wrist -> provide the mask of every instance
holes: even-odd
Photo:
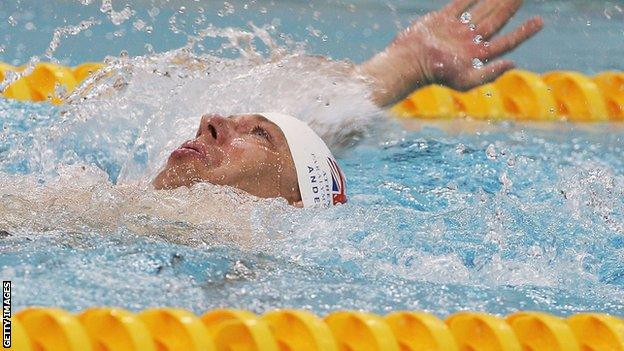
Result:
[[[358,71],[370,81],[373,89],[373,99],[376,104],[383,107],[389,106],[402,100],[419,87],[430,84],[428,77],[417,57],[408,57],[413,55],[405,55],[414,51],[402,52],[401,46],[390,45],[390,46],[367,61],[360,65]]]

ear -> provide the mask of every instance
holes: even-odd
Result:
[[[297,201],[291,204],[294,206],[298,208],[303,208],[304,206],[303,202],[304,201],[301,200]]]

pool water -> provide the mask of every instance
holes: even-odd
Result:
[[[345,64],[306,59],[305,54],[319,53],[359,61],[384,44],[396,29],[395,24],[434,7],[427,2],[359,3],[314,2],[309,5],[249,3],[229,3],[235,10],[205,7],[205,26],[215,23],[203,49],[175,50],[186,42],[167,28],[173,12],[185,17],[189,26],[199,11],[157,2],[130,4],[137,13],[117,26],[100,9],[101,2],[85,1],[88,5],[61,3],[72,25],[91,16],[102,22],[62,41],[54,57],[71,65],[127,50],[129,54],[108,58],[108,74],[101,74],[77,90],[64,107],[0,100],[0,277],[13,281],[14,309],[35,305],[56,306],[75,311],[94,305],[112,305],[137,310],[153,306],[178,306],[198,312],[225,306],[261,311],[284,307],[305,308],[320,313],[341,309],[361,309],[379,313],[404,309],[429,311],[442,316],[465,309],[504,314],[519,310],[540,310],[562,315],[589,310],[624,315],[624,127],[617,124],[522,123],[469,121],[398,122],[368,102],[366,86],[341,74]],[[276,109],[299,115],[329,141],[346,173],[350,203],[326,210],[295,210],[279,200],[259,200],[231,189],[208,185],[162,192],[150,190],[148,184],[174,146],[191,137],[202,113],[217,112],[225,114]],[[548,28],[532,42],[512,55],[522,66],[535,71],[568,68],[590,73],[617,68],[617,56],[623,53],[620,9],[611,2],[529,2],[514,22],[535,14],[544,14]],[[16,5],[0,4],[1,17],[17,12],[15,29],[6,30],[4,61],[25,60],[46,50],[49,35],[63,18],[46,15],[53,7],[35,8],[27,1]],[[27,22],[32,22],[44,33],[30,36],[46,45],[27,46]],[[151,34],[135,29],[139,18],[155,28]],[[254,38],[255,48],[245,48],[242,38]],[[233,49],[220,50],[218,41],[232,43]],[[156,53],[144,52],[148,42]],[[252,20],[258,29],[245,27]]]

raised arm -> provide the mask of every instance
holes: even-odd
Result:
[[[509,33],[501,36],[495,36],[522,5],[523,0],[455,0],[440,10],[421,17],[400,33],[387,48],[359,66],[358,72],[369,78],[373,85],[373,98],[376,104],[383,107],[396,103],[418,88],[433,83],[443,84],[459,90],[466,90],[494,79],[514,66],[512,61],[497,58],[512,50],[538,32],[544,26],[541,17],[533,17]]]

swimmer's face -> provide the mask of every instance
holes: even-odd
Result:
[[[268,198],[283,197],[290,203],[294,204],[301,201],[294,162],[284,134],[279,127],[261,115],[241,115],[225,118],[218,115],[203,115],[195,139],[189,140],[172,152],[165,166],[153,181],[155,189],[171,189],[183,186],[189,187],[196,183],[205,182],[220,185],[226,185],[238,188],[258,197]]]

